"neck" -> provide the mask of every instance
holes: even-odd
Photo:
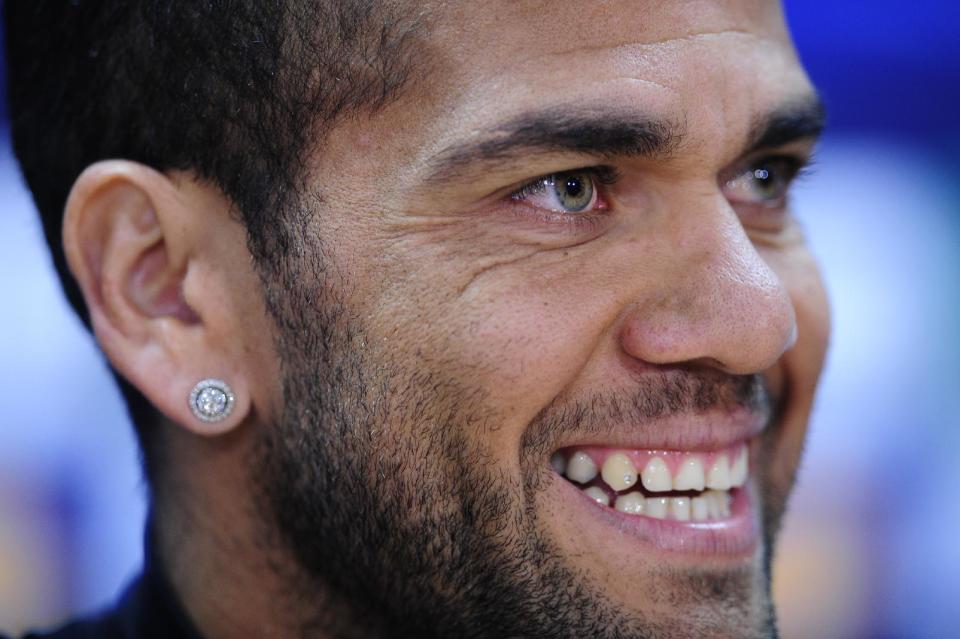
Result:
[[[297,637],[316,639],[331,637],[372,637],[381,634],[349,613],[354,608],[315,580],[305,576],[280,539],[268,516],[258,512],[253,495],[257,494],[238,459],[249,461],[241,443],[201,440],[177,452],[179,468],[202,470],[166,478],[155,494],[152,537],[155,555],[187,617],[204,639],[239,639],[271,637]]]

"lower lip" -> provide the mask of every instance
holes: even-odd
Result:
[[[694,555],[701,557],[740,559],[753,555],[757,548],[760,528],[755,505],[756,501],[751,481],[742,488],[731,491],[731,516],[723,520],[703,522],[664,520],[638,515],[622,513],[611,507],[601,505],[585,494],[570,482],[553,473],[554,485],[560,497],[569,507],[569,511],[597,522],[606,529],[607,535],[611,530],[648,547],[680,555]]]

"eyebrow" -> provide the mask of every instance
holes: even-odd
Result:
[[[669,156],[687,137],[685,122],[645,116],[621,110],[556,107],[522,114],[497,127],[483,139],[453,145],[439,152],[429,162],[428,181],[435,183],[446,182],[462,177],[477,166],[522,159],[532,153],[571,153],[606,158],[628,158],[657,159]],[[814,94],[793,100],[753,122],[745,154],[764,148],[776,147],[795,141],[819,136],[824,126],[825,112],[819,97]]]
[[[684,127],[680,124],[660,119],[639,117],[635,114],[600,109],[588,110],[557,107],[523,114],[499,126],[486,138],[448,147],[436,155],[430,163],[430,182],[443,182],[459,177],[473,166],[520,158],[532,153],[562,152],[605,157],[642,157],[649,158],[666,155],[675,148],[684,137]]]
[[[763,149],[775,148],[801,140],[818,138],[823,131],[826,121],[826,110],[818,95],[811,94],[803,98],[791,101],[763,117],[756,120],[751,130],[750,141],[744,154]]]

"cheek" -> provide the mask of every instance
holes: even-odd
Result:
[[[771,263],[789,293],[796,312],[798,331],[797,344],[783,356],[778,364],[767,376],[776,395],[782,398],[782,421],[774,454],[779,463],[770,469],[776,475],[770,479],[785,490],[792,484],[794,473],[802,451],[817,384],[822,371],[829,342],[830,328],[829,304],[819,270],[814,260],[806,251],[796,250]]]
[[[482,363],[479,378],[502,406],[514,406],[521,416],[531,417],[559,394],[583,369],[601,338],[610,303],[602,291],[587,292],[573,282],[563,284],[542,282],[538,285],[527,285],[486,292],[469,301],[466,313],[472,320],[462,339],[454,346],[464,361]]]
[[[527,424],[581,374],[617,315],[618,303],[611,283],[598,281],[599,269],[590,267],[587,251],[565,253],[561,251],[497,257],[502,265],[482,269],[482,275],[461,261],[429,273],[417,272],[391,293],[389,303],[381,305],[379,316],[389,321],[391,334],[402,335],[405,366],[425,365],[462,387],[483,393],[484,408],[494,413],[502,434],[515,446]],[[388,326],[380,320],[378,331]]]
[[[795,309],[797,319],[798,339],[795,347],[785,355],[784,359],[791,383],[811,398],[822,370],[829,341],[831,323],[829,303],[819,268],[812,256],[805,250],[795,249],[774,268],[788,292]]]

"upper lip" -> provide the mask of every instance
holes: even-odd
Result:
[[[764,431],[769,422],[769,415],[744,408],[732,411],[714,410],[705,412],[677,414],[636,425],[622,424],[612,424],[599,430],[593,429],[588,433],[566,432],[554,450],[582,446],[598,446],[623,449],[686,451],[710,451],[724,449],[757,436]]]

